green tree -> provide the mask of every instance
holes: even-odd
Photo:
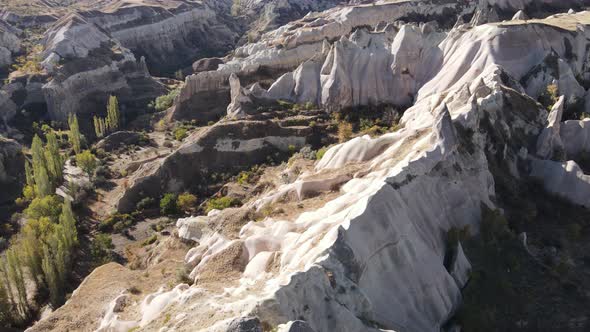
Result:
[[[13,307],[10,301],[11,300],[9,296],[8,291],[6,288],[6,284],[0,281],[0,326],[8,326],[12,325],[15,317],[13,316],[15,315],[12,309]],[[2,272],[0,269],[0,275]]]
[[[60,152],[59,144],[56,136],[54,132],[50,130],[50,132],[46,134],[47,142],[45,149],[45,158],[47,165],[47,167],[53,183],[57,185],[61,180],[63,176],[63,171],[64,159]]]
[[[59,217],[62,212],[62,203],[60,198],[56,195],[50,195],[41,198],[39,197],[35,198],[30,204],[24,211],[25,216],[30,219],[40,219],[43,217],[49,218],[50,222],[56,223]]]
[[[81,152],[81,135],[78,122],[77,116],[73,114],[70,114],[68,119],[69,129],[70,129],[69,136],[69,140],[72,146],[72,147],[77,154]]]
[[[166,193],[163,197],[160,202],[160,209],[162,214],[165,215],[173,215],[177,213],[178,212],[178,208],[177,204],[176,195],[172,193]]]
[[[120,115],[119,110],[118,101],[116,96],[110,96],[109,99],[107,109],[107,120],[108,128],[110,132],[115,131],[119,128],[120,124]]]
[[[98,138],[100,138],[104,137],[104,133],[105,134],[103,129],[104,129],[102,125],[102,118],[100,118],[96,116],[93,117],[93,118],[95,133]]]
[[[78,235],[76,225],[76,221],[72,209],[70,201],[66,199],[64,202],[62,209],[62,212],[59,218],[59,234],[60,238],[64,245],[65,250],[65,265],[69,268],[72,264],[72,257],[74,250],[78,244]]]
[[[78,166],[83,170],[91,177],[93,173],[97,166],[97,162],[95,156],[88,150],[86,150],[81,153],[76,155],[76,161]]]
[[[177,204],[180,209],[185,212],[193,211],[196,206],[197,201],[197,197],[196,196],[189,193],[183,193],[178,196]]]
[[[111,251],[114,247],[111,237],[107,234],[103,233],[98,233],[95,237],[92,243],[91,248],[91,254],[96,265],[104,264],[112,260],[112,256]]]
[[[36,188],[36,192],[40,197],[44,197],[51,194],[53,192],[53,188],[50,180],[44,151],[43,144],[39,136],[35,135],[33,139],[31,147],[32,161],[33,175]]]
[[[58,268],[56,267],[57,263],[57,259],[53,253],[53,249],[48,245],[44,245],[43,250],[42,268],[46,280],[50,295],[50,302],[54,309],[61,305],[61,301],[63,297],[62,292],[62,281],[59,274]],[[59,244],[55,243],[56,247]]]
[[[26,180],[26,184],[30,186],[34,186],[34,178],[33,171],[31,163],[27,158],[25,161],[25,170]]]
[[[13,247],[6,251],[6,266],[8,277],[12,285],[7,287],[13,287],[16,291],[17,296],[15,299],[17,309],[21,315],[21,316],[25,318],[29,316],[29,306],[27,297],[27,293],[22,266],[17,250]]]

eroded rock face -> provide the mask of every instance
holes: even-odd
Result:
[[[142,139],[142,134],[140,133],[128,131],[119,131],[109,135],[103,139],[96,143],[96,149],[104,149],[107,153],[119,148],[124,147],[131,145],[138,145]]]
[[[77,114],[81,119],[81,127],[90,132],[92,115],[106,113],[106,106],[109,95],[117,95],[120,105],[126,105],[121,108],[121,113],[132,112],[134,107],[142,107],[166,90],[151,77],[143,58],[138,60],[130,51],[122,46],[95,25],[78,15],[71,15],[58,22],[46,34],[43,66],[53,78],[42,87],[50,117],[55,120],[65,122],[69,114]]]
[[[0,20],[0,71],[6,71],[8,67],[12,64],[12,58],[14,54],[20,51],[21,46],[21,42],[17,35],[19,32],[19,30],[11,26],[1,19]]]
[[[148,1],[136,2],[114,1],[97,11],[81,12],[82,17],[108,32],[110,36],[132,51],[137,58],[144,56],[148,65],[154,74],[172,73],[176,69],[189,66],[196,59],[201,57],[221,55],[233,48],[239,36],[241,28],[229,15],[232,2],[228,0],[195,2],[168,0],[159,4]]]
[[[263,35],[258,42],[247,44],[236,49],[233,57],[215,72],[201,73],[187,77],[185,85],[175,103],[174,119],[201,119],[201,114],[205,108],[200,106],[215,98],[220,98],[226,107],[230,102],[228,80],[232,73],[240,77],[243,86],[248,87],[251,83],[258,82],[270,83],[286,72],[293,70],[307,61],[323,61],[323,59],[311,60],[321,54],[327,54],[331,47],[329,43],[339,40],[360,27],[367,27],[385,32],[383,38],[375,37],[375,44],[370,45],[378,52],[374,57],[367,56],[364,61],[375,60],[378,56],[381,61],[388,61],[382,57],[392,57],[382,50],[391,48],[391,40],[387,40],[398,31],[394,26],[387,28],[387,24],[400,20],[423,22],[437,20],[444,24],[446,20],[451,20],[453,25],[459,14],[470,8],[469,4],[435,1],[380,3],[372,5],[341,7],[335,8],[319,13],[312,13],[300,20],[292,22]],[[336,61],[350,61],[356,50],[348,50]],[[414,51],[420,51],[421,45],[416,45]],[[312,86],[304,88],[310,91],[314,90]],[[359,43],[367,43],[370,37]],[[402,93],[400,98],[409,98]],[[328,71],[333,67],[327,67],[323,71]],[[307,69],[310,76],[314,71]],[[380,66],[375,63],[372,68]],[[220,116],[225,114],[220,110]],[[361,68],[361,63],[356,68]],[[370,72],[363,74],[368,76]]]
[[[124,192],[119,200],[117,209],[122,212],[129,212],[135,210],[135,205],[142,197],[158,197],[163,192],[177,192],[195,186],[207,184],[211,175],[215,173],[226,173],[233,174],[257,164],[265,162],[270,158],[284,159],[288,154],[290,146],[299,149],[305,145],[311,137],[312,130],[308,127],[282,127],[273,121],[238,121],[220,123],[190,136],[180,148],[165,159],[142,165],[134,174],[130,181],[129,186]]]
[[[0,196],[0,213],[3,218],[8,218],[6,206],[7,208],[14,204],[14,200],[20,196],[25,181],[24,166],[25,159],[22,150],[22,146],[14,140],[3,138],[5,137],[0,136],[0,184],[4,188]]]
[[[536,159],[538,137],[546,128],[554,139],[566,126],[559,127],[559,107],[552,114],[549,128],[546,110],[535,100],[545,82],[555,82],[564,96],[560,102],[580,94],[572,79],[587,67],[586,32],[576,25],[588,25],[588,12],[554,17],[526,24],[519,22],[456,27],[439,43],[433,43],[428,71],[410,60],[423,58],[424,48],[415,40],[427,30],[391,30],[400,42],[376,46],[372,43],[383,39],[387,32],[365,36],[361,32],[333,43],[353,55],[345,59],[359,59],[360,67],[338,61],[337,52],[315,53],[321,60],[307,62],[292,73],[284,75],[267,90],[259,86],[243,90],[246,83],[238,73],[220,71],[200,73],[194,77],[217,77],[209,84],[226,87],[231,76],[234,106],[240,106],[263,96],[268,99],[306,96],[339,108],[339,100],[369,102],[390,96],[374,91],[364,92],[361,86],[341,84],[326,85],[326,81],[351,82],[364,74],[360,69],[365,65],[380,85],[392,88],[395,69],[414,74],[424,71],[422,80],[400,76],[398,86],[413,92],[413,106],[406,110],[401,120],[402,129],[374,138],[365,135],[331,147],[314,166],[291,182],[263,192],[238,209],[243,213],[228,232],[227,223],[237,210],[212,211],[210,215],[178,220],[179,236],[196,243],[184,260],[196,285],[183,284],[154,292],[117,315],[112,301],[99,326],[99,331],[138,329],[153,331],[166,327],[178,331],[226,331],[237,322],[251,322],[251,316],[270,328],[301,319],[314,331],[440,331],[456,311],[461,301],[460,291],[467,279],[469,264],[459,249],[451,266],[445,266],[446,232],[451,228],[469,226],[474,233],[479,229],[482,205],[495,208],[494,170],[502,169],[515,178],[532,174],[546,180],[546,187],[579,204],[587,204],[588,176],[573,162],[565,163]],[[145,165],[134,175],[128,191],[121,198],[119,210],[130,211],[142,194],[153,196],[166,191],[177,191],[197,182],[213,168],[227,170],[252,162],[289,144],[306,143],[300,135],[308,134],[309,128],[281,127],[269,121],[224,121],[189,138],[187,142],[165,160]],[[307,189],[324,199],[316,207],[255,221],[245,211],[261,212],[286,200],[303,203]],[[206,81],[188,78],[186,90],[206,88]],[[371,67],[371,55],[384,73]],[[233,108],[240,117],[252,115]],[[320,196],[330,187],[333,196]],[[319,80],[311,79],[319,68]],[[310,80],[310,90],[301,82]]]

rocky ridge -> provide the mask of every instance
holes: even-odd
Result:
[[[553,169],[540,175],[537,163],[561,163],[547,158],[574,158],[584,147],[570,137],[584,137],[584,120],[560,124],[564,105],[582,99],[587,95],[580,81],[587,63],[585,27],[590,24],[587,11],[575,14],[561,14],[537,21],[458,26],[443,36],[430,39],[432,43],[420,43],[428,26],[403,25],[393,34],[392,49],[373,42],[383,41],[387,34],[360,30],[330,46],[333,57],[356,53],[360,69],[373,54],[381,54],[384,68],[391,68],[394,60],[409,61],[414,45],[427,45],[435,64],[421,81],[410,75],[414,102],[401,118],[403,129],[374,138],[363,136],[331,147],[318,162],[293,180],[252,197],[240,210],[243,215],[229,231],[227,225],[237,210],[212,211],[209,215],[178,220],[179,236],[198,243],[184,257],[196,285],[181,285],[154,293],[129,309],[115,310],[118,297],[109,305],[103,302],[106,312],[98,327],[98,331],[123,330],[137,327],[147,331],[165,328],[178,331],[200,330],[223,331],[244,323],[286,331],[291,321],[304,320],[314,331],[369,331],[373,330],[440,331],[454,314],[461,301],[460,291],[467,279],[469,263],[458,253],[449,266],[444,265],[446,244],[444,237],[448,229],[468,225],[474,232],[478,231],[482,205],[496,208],[495,178],[499,167],[516,178],[531,175],[541,178],[551,192]],[[371,100],[360,86],[335,84],[328,90],[325,82],[357,81],[359,70],[332,59],[326,80],[320,70],[331,56],[326,51],[315,64],[310,61],[276,81],[296,81],[275,97],[269,93],[274,89],[243,88],[237,75],[232,75],[234,105],[286,98],[295,102],[310,101],[297,97],[311,95],[312,100],[339,100],[380,103],[385,94]],[[250,142],[254,136],[242,136],[238,145],[211,133],[236,123],[228,120],[196,134],[161,165],[192,156],[198,159],[205,146],[215,146],[218,153],[231,145],[231,151],[258,145]],[[326,199],[318,207],[282,217],[270,216],[255,223],[246,211],[259,211],[292,200],[302,202],[318,195]],[[556,84],[562,96],[549,114],[536,100],[547,84]],[[566,169],[580,175],[569,179],[566,186],[577,195],[588,182],[581,169],[567,165]],[[396,78],[387,70],[374,77],[378,88]],[[308,86],[301,84],[306,69],[318,78],[319,84]],[[247,118],[261,114],[255,108],[237,115]],[[555,189],[567,199],[577,202],[578,197]],[[171,178],[147,175],[145,182]],[[567,154],[558,156],[552,151],[560,151],[559,140]],[[158,166],[150,175],[173,168]],[[225,279],[222,286],[214,281],[222,275]],[[339,99],[323,98],[324,92]],[[340,172],[350,167],[349,176]],[[335,197],[325,194],[335,190]],[[530,52],[517,52],[524,47]]]

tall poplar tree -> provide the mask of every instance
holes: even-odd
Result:
[[[80,153],[81,149],[81,136],[78,121],[77,116],[73,114],[70,114],[68,119],[69,129],[70,129],[69,136],[69,140],[75,152],[76,153]]]

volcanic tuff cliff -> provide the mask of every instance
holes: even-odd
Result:
[[[126,331],[137,327],[146,331],[240,331],[247,327],[292,331],[287,323],[301,319],[314,331],[441,331],[456,313],[470,269],[460,245],[450,264],[445,264],[446,232],[453,227],[479,231],[482,207],[499,208],[495,184],[500,176],[510,176],[515,182],[530,175],[540,179],[547,190],[575,203],[588,206],[589,177],[575,161],[588,147],[585,120],[561,122],[564,113],[572,112],[574,105],[590,110],[590,93],[586,90],[590,60],[588,48],[590,12],[564,13],[540,19],[520,20],[523,16],[539,16],[531,1],[493,1],[466,3],[427,1],[418,6],[413,1],[342,7],[311,15],[263,35],[259,42],[243,45],[220,69],[189,76],[171,115],[200,118],[199,101],[216,107],[217,116],[227,114],[229,118],[193,134],[183,145],[167,157],[141,166],[120,196],[118,208],[127,212],[143,194],[181,190],[203,181],[216,166],[232,172],[260,162],[263,156],[314,143],[308,140],[314,126],[284,121],[267,108],[285,100],[298,104],[312,103],[325,113],[365,105],[393,105],[406,108],[401,120],[402,129],[373,138],[364,135],[330,147],[320,160],[297,173],[294,165],[285,165],[286,181],[255,192],[242,207],[177,220],[178,236],[195,244],[184,258],[194,284],[163,288],[146,296],[129,293],[126,284],[114,285],[109,298],[93,298],[93,323],[84,322],[72,316],[74,305],[81,305],[77,294],[52,316],[30,329],[34,331],[79,327],[101,331]],[[470,20],[464,14],[483,9],[511,17],[521,9],[516,21]],[[553,83],[562,96],[548,113],[536,100]],[[251,214],[283,206],[287,213],[255,221]],[[105,266],[88,277],[78,292],[83,293],[105,273]],[[134,271],[116,267],[125,280],[140,280]],[[566,2],[547,2],[549,8],[562,9]],[[462,20],[464,24],[448,24],[449,17]],[[301,113],[309,121],[322,115]]]
[[[225,185],[214,195],[240,198],[243,204],[177,220],[174,232],[149,245],[139,270],[113,263],[95,269],[82,283],[64,306],[47,314],[28,331],[317,331],[457,331],[457,314],[470,278],[472,250],[463,243],[451,244],[446,235],[451,229],[467,229],[478,234],[485,211],[505,208],[500,185],[507,181],[517,186],[531,178],[555,196],[579,206],[590,207],[590,178],[586,156],[590,149],[589,119],[579,115],[590,111],[590,12],[583,10],[589,3],[573,0],[389,1],[341,3],[337,1],[191,1],[187,0],[13,1],[0,11],[0,71],[19,54],[22,32],[13,27],[44,27],[41,72],[21,77],[14,73],[0,91],[1,129],[11,133],[10,122],[24,109],[47,109],[50,118],[63,121],[73,112],[88,124],[92,116],[103,113],[107,95],[116,94],[126,115],[138,111],[166,89],[151,74],[171,73],[203,57],[230,55],[196,62],[165,120],[198,120],[202,125],[181,143],[131,163],[99,208],[105,212],[132,212],[142,199],[188,190],[207,197],[218,180],[265,163],[271,164],[254,184]],[[395,127],[385,133],[358,136],[335,144],[333,118],[367,111],[391,118]],[[13,202],[23,181],[21,146],[4,138],[0,143],[0,181],[8,188],[0,203]],[[120,132],[108,137],[96,146],[113,151],[142,139],[139,133]],[[327,150],[307,158],[288,158],[295,151],[315,150],[327,145]],[[534,256],[525,233],[518,245]],[[176,270],[185,271],[190,285],[174,278]],[[548,98],[548,86],[554,86],[559,98]],[[572,323],[555,314],[561,327]],[[551,106],[537,103],[549,99]]]

